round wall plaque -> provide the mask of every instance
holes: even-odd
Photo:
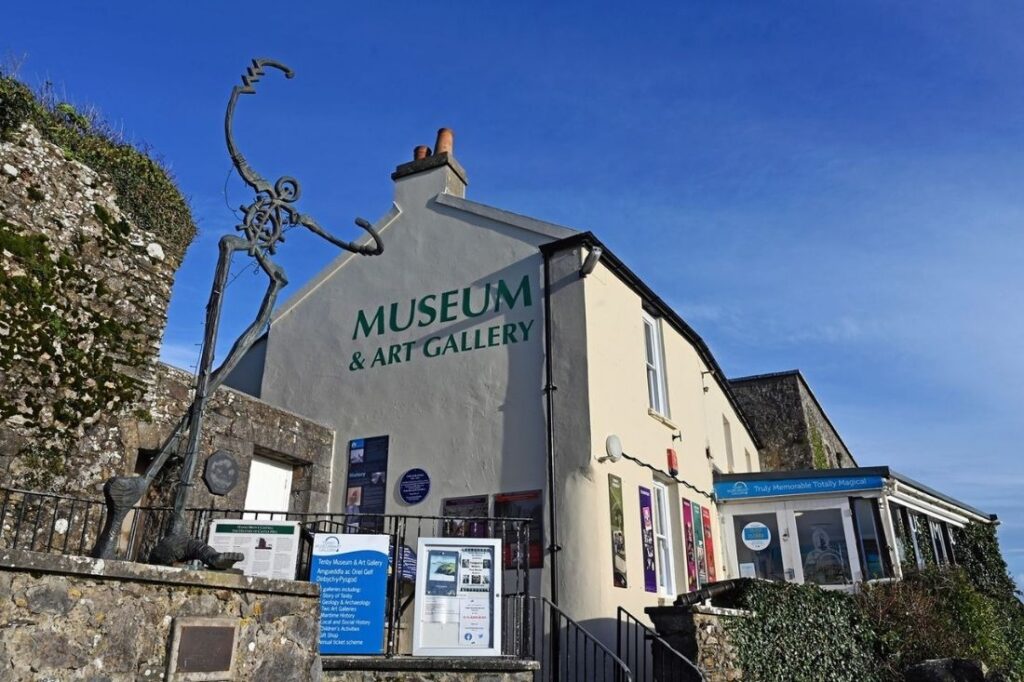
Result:
[[[402,500],[408,504],[417,504],[423,501],[428,495],[430,488],[430,478],[425,470],[418,468],[407,470],[401,477],[399,483],[399,493]]]
[[[239,478],[239,467],[232,454],[225,450],[218,450],[206,460],[203,478],[210,492],[215,495],[222,496],[227,494],[237,485]]]
[[[758,522],[751,522],[744,526],[741,533],[742,542],[748,548],[754,551],[760,551],[768,547],[771,542],[771,531],[765,524]]]

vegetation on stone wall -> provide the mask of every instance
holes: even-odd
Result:
[[[810,425],[811,437],[811,441],[813,456],[813,468],[818,469],[825,469],[829,468],[829,463],[826,454],[822,437],[820,431],[812,424]]]
[[[734,604],[754,611],[754,617],[735,619],[730,630],[747,680],[870,680],[897,682],[909,666],[931,658],[964,658],[978,660],[1011,679],[1024,679],[1024,609],[999,550],[994,526],[971,524],[957,535],[956,555],[960,565],[907,571],[904,581],[867,584],[855,595],[825,591],[816,586],[756,581],[745,588]]]
[[[857,608],[853,600],[844,594],[823,590],[816,587],[776,582],[754,581],[746,587],[737,605],[755,612],[753,617],[735,619],[730,628],[738,659],[746,680],[765,682],[792,681],[866,682],[875,679],[874,633]]]
[[[131,413],[145,420],[142,400],[156,357],[173,272],[196,232],[188,205],[166,172],[146,154],[118,140],[105,125],[44,93],[38,96],[21,83],[0,73],[0,142],[5,166],[0,180],[0,328],[0,459],[14,458],[5,484],[75,493],[120,469],[116,416]],[[69,464],[75,454],[81,455],[70,471]]]
[[[0,140],[11,141],[23,123],[31,123],[45,139],[59,146],[68,158],[74,158],[105,176],[117,191],[119,205],[139,227],[156,235],[177,261],[181,260],[187,247],[196,234],[196,226],[187,203],[167,171],[145,153],[121,141],[112,130],[95,116],[81,114],[70,104],[57,101],[45,91],[39,97],[22,83],[0,72]]]

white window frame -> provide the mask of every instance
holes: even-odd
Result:
[[[727,459],[727,465],[728,473],[735,473],[735,460],[731,425],[727,417],[723,414],[722,419],[725,444]]]
[[[653,500],[655,551],[657,562],[657,582],[659,595],[673,598],[677,597],[674,560],[674,551],[672,536],[671,518],[669,512],[669,489],[663,484],[655,481],[652,485],[653,489]]]
[[[652,411],[664,417],[669,418],[669,411],[665,375],[663,347],[660,320],[644,312],[642,315],[644,328],[644,349],[649,402],[649,406]]]

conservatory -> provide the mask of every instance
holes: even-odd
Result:
[[[728,578],[751,577],[819,585],[826,588],[848,590],[861,581],[900,579],[907,568],[956,563],[957,531],[970,522],[995,523],[996,518],[921,484],[884,466],[840,469],[785,471],[716,475],[714,487],[720,513]]]

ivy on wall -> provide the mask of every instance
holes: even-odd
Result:
[[[752,581],[728,604],[753,611],[752,617],[733,619],[728,629],[746,680],[835,681],[857,680],[891,682],[903,680],[907,668],[926,659],[951,657],[978,660],[1012,680],[1024,679],[1024,608],[998,548],[994,525],[970,524],[956,534],[956,558],[960,565],[907,570],[904,581],[864,584],[856,595],[827,591],[813,585]]]
[[[822,437],[820,432],[815,425],[811,424],[810,427],[811,442],[813,455],[813,468],[818,469],[825,469],[829,468],[829,463],[826,454]]]
[[[111,128],[95,117],[83,115],[68,103],[58,102],[45,91],[39,98],[26,85],[0,72],[0,140],[13,141],[22,124],[31,123],[44,138],[62,149],[66,157],[76,159],[105,176],[112,184],[118,196],[118,206],[141,228],[157,235],[176,261],[180,261],[196,233],[196,226],[187,202],[166,170],[146,154],[119,140]]]
[[[846,594],[823,590],[817,587],[777,582],[754,581],[746,587],[738,605],[754,612],[754,617],[736,619],[730,625],[730,632],[744,679],[762,682],[792,681],[867,682],[875,680],[874,633],[853,602]]]

